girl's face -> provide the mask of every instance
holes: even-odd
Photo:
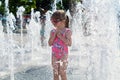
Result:
[[[64,20],[56,19],[51,19],[52,24],[56,27],[63,27],[64,25]]]

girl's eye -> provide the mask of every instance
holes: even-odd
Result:
[[[61,21],[60,19],[51,19],[51,20],[53,23],[57,23]]]

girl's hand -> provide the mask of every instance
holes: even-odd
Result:
[[[57,35],[57,31],[55,30],[53,32],[51,31],[49,40],[48,43],[50,47],[53,43],[54,41],[54,40]]]
[[[60,31],[57,32],[57,37],[60,38],[67,46],[67,39],[64,37],[62,35]]]
[[[62,33],[61,35],[60,31],[57,31],[57,37],[60,38],[62,37]]]

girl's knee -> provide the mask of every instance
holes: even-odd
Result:
[[[57,69],[53,69],[54,76],[55,75],[59,75],[59,73]]]
[[[53,65],[53,70],[54,74],[58,74],[58,65],[53,64],[52,67]]]

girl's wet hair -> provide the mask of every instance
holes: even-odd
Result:
[[[64,27],[69,28],[69,18],[66,14],[64,10],[58,10],[56,11],[52,14],[51,19],[52,19],[57,22],[64,20],[65,20],[65,22],[66,26]]]

